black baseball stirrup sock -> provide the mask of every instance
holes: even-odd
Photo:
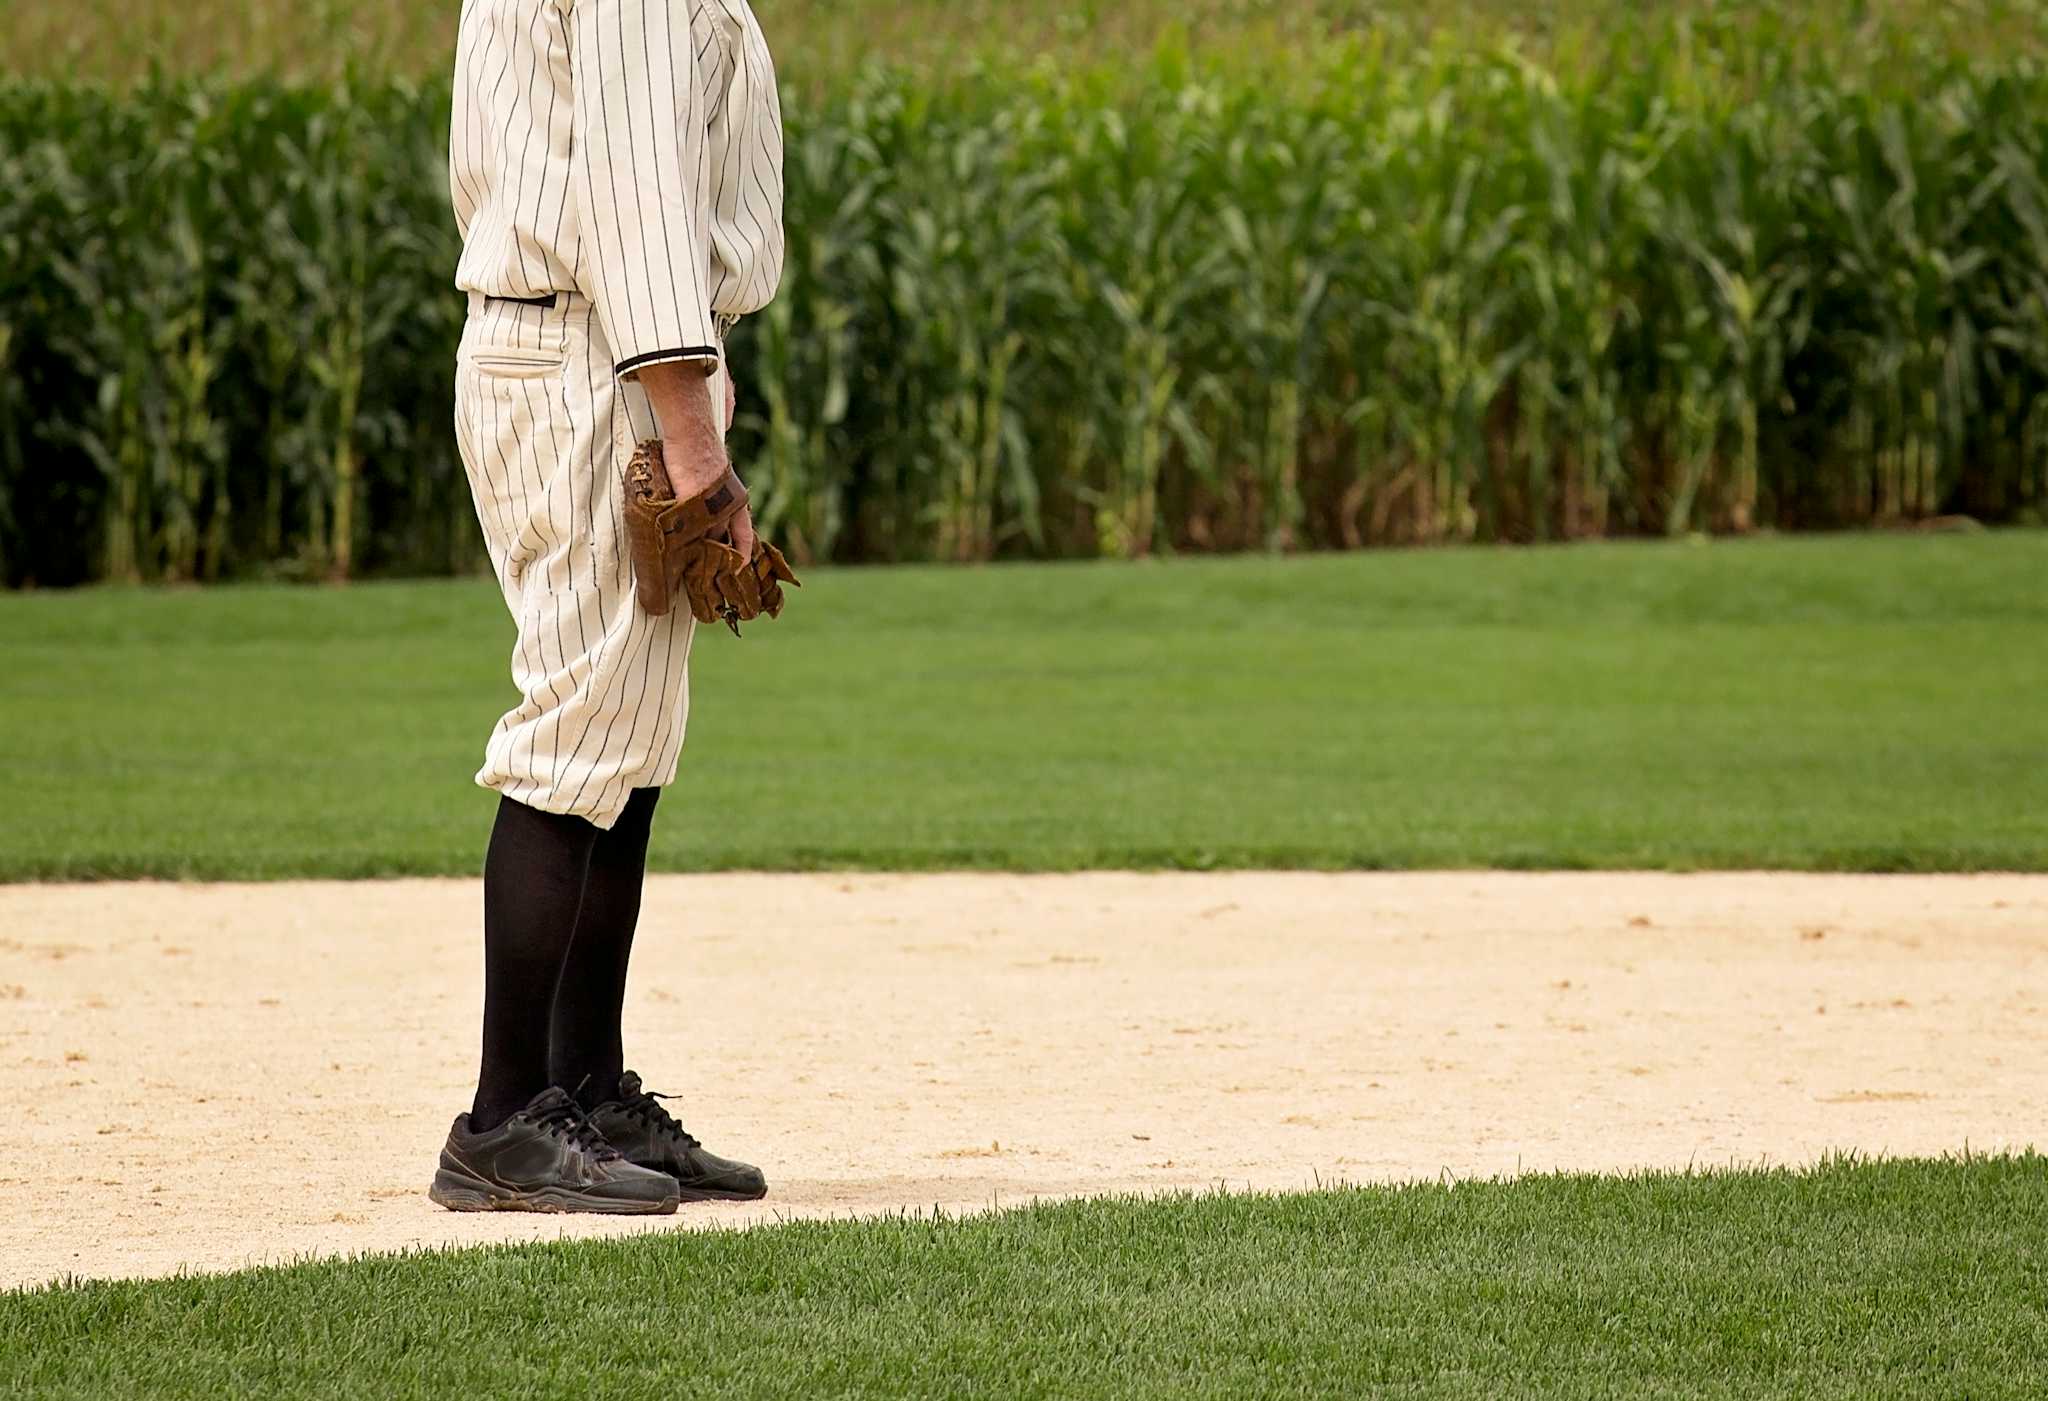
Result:
[[[636,789],[612,830],[600,834],[591,852],[580,915],[555,999],[551,1042],[550,1071],[552,1082],[578,1095],[586,1109],[617,1098],[623,1063],[621,1020],[629,963],[641,902],[651,824],[660,789]]]
[[[598,829],[583,818],[546,813],[502,798],[486,858],[484,878],[486,966],[482,1061],[470,1125],[475,1132],[495,1128],[549,1085],[550,1026],[558,986],[576,924]]]

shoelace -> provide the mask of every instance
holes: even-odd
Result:
[[[631,1098],[621,1101],[621,1108],[627,1113],[642,1119],[660,1132],[680,1139],[688,1149],[698,1149],[702,1144],[685,1130],[675,1118],[660,1104],[659,1100],[679,1098],[643,1090]]]
[[[534,1124],[548,1134],[565,1140],[601,1161],[620,1157],[619,1153],[608,1143],[577,1102],[564,1095],[531,1117]]]

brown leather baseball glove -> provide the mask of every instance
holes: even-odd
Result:
[[[763,615],[779,617],[785,602],[782,585],[801,586],[779,549],[757,538],[751,559],[741,554],[732,541],[730,523],[749,504],[746,489],[730,468],[722,480],[689,502],[675,499],[664,466],[660,441],[642,441],[627,467],[625,489],[625,526],[640,605],[649,615],[664,616],[673,610],[679,591],[700,623],[724,620],[738,636],[741,624]]]

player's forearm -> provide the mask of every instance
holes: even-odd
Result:
[[[716,485],[728,468],[728,459],[718,425],[719,406],[714,405],[704,360],[653,364],[639,371],[639,379],[654,412],[663,446],[664,460],[676,497],[687,500]]]

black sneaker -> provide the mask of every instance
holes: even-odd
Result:
[[[664,1097],[645,1091],[640,1076],[628,1070],[621,1078],[619,1099],[602,1104],[590,1112],[591,1123],[633,1164],[663,1172],[679,1187],[681,1200],[757,1200],[766,1195],[766,1182],[759,1168],[719,1157],[705,1150],[658,1102]]]
[[[515,1211],[626,1214],[670,1214],[680,1200],[675,1180],[664,1173],[635,1166],[604,1140],[574,1100],[560,1088],[549,1088],[495,1130],[472,1134],[467,1113],[455,1118],[429,1193],[431,1200],[453,1211]]]

